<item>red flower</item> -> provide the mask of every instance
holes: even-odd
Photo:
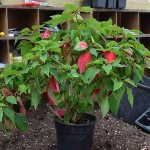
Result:
[[[106,59],[109,64],[115,61],[116,59],[116,55],[112,52],[107,52],[109,51],[103,53],[104,55],[105,60]]]
[[[51,33],[49,30],[46,30],[42,33],[41,34],[42,39],[48,39],[50,37]]]
[[[84,41],[80,41],[75,47],[74,49],[78,51],[80,51],[84,50],[88,48],[88,44]]]
[[[90,53],[89,52],[85,52],[85,53],[81,55],[78,59],[78,60],[77,64],[78,62],[79,73],[83,73],[86,69],[86,65],[92,60],[92,57]]]
[[[79,42],[80,49],[81,48],[85,49],[88,48],[88,44],[84,41],[83,41]]]
[[[97,95],[100,94],[100,89],[95,89],[93,92],[92,96],[95,101]]]
[[[49,86],[51,90],[57,93],[60,93],[60,91],[58,83],[56,79],[52,76],[49,83]]]
[[[5,96],[12,96],[13,94],[7,86],[6,86],[2,88],[2,93],[5,98],[7,97]]]
[[[58,109],[56,110],[55,111],[55,115],[62,117],[65,115],[65,110],[63,109]]]
[[[26,110],[23,103],[21,99],[19,100],[18,100],[20,108],[20,113],[22,113],[25,117],[26,115]]]
[[[47,100],[48,100],[48,104],[52,106],[58,105],[56,103],[56,100],[52,97],[51,93],[47,92],[45,92],[41,95]]]
[[[96,80],[98,78],[102,76],[101,75],[99,72],[95,77]]]

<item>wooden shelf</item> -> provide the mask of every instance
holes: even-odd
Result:
[[[9,54],[8,45],[8,41],[6,40],[0,40],[0,64],[2,62],[3,63],[7,63],[5,64],[9,63]]]
[[[40,9],[39,12],[39,24],[41,24],[51,19],[50,16],[60,14],[63,12],[60,10],[56,11],[58,10],[54,11],[54,10],[43,9],[45,10]]]
[[[38,15],[38,10],[34,9],[27,10],[23,9],[24,10],[18,9],[8,9],[8,26],[9,30],[11,28],[17,28],[17,30],[22,30],[22,29],[27,27],[31,28],[34,25],[38,24],[39,20]]]
[[[149,13],[147,12],[144,12],[140,13],[140,30],[145,34],[150,34],[150,11]]]
[[[9,63],[9,52],[13,51],[15,39],[17,37],[9,37],[8,34],[8,29],[13,28],[17,28],[17,30],[21,30],[26,27],[30,28],[34,25],[39,25],[49,20],[50,20],[50,16],[58,14],[61,14],[64,9],[65,8],[55,7],[30,7],[10,6],[0,6],[0,16],[1,20],[0,25],[0,32],[5,32],[7,36],[3,37],[0,37],[0,63]],[[141,43],[145,45],[146,47],[150,49],[150,10],[139,10],[119,9],[93,9],[93,12],[89,14],[85,13],[81,13],[81,14],[84,18],[88,18],[92,16],[96,19],[100,21],[106,21],[110,18],[112,19],[113,23],[118,25],[127,29],[140,29],[143,33],[143,34],[137,37]],[[69,27],[69,23],[64,25],[66,29]],[[23,39],[27,39],[27,37],[21,37],[23,38],[19,38],[19,40]]]
[[[117,24],[117,15],[116,11],[105,11],[107,12],[103,11],[96,11],[98,12],[94,11],[93,13],[93,17],[100,21],[106,21],[111,18],[113,22],[113,24]]]
[[[139,29],[139,13],[137,12],[118,12],[117,15],[118,13],[118,18],[117,22],[120,27],[123,27],[131,30],[132,29]]]

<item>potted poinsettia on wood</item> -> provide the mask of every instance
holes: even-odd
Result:
[[[31,99],[31,103],[36,109],[40,102],[41,98],[46,99],[51,110],[56,115],[54,116],[57,135],[57,150],[77,150],[84,150],[82,149],[90,150],[92,145],[92,139],[96,118],[93,114],[95,104],[99,106],[102,116],[105,116],[110,110],[116,115],[119,105],[119,104],[124,92],[127,92],[128,98],[132,107],[133,103],[133,99],[131,86],[135,86],[142,78],[144,71],[144,64],[146,56],[150,55],[148,50],[143,45],[139,43],[136,37],[130,32],[112,24],[111,20],[104,22],[100,22],[93,18],[83,19],[80,14],[80,12],[89,13],[92,8],[75,6],[75,5],[68,4],[65,11],[60,15],[52,16],[51,20],[46,22],[46,24],[51,24],[50,29],[41,34],[38,30],[42,26],[33,26],[31,30],[27,28],[22,31],[22,36],[29,36],[28,40],[23,40],[20,44],[23,60],[23,62],[18,62],[9,66],[10,68],[5,69],[2,74],[3,82],[4,85],[1,88],[5,86],[13,90],[14,86],[17,94],[12,95],[17,102],[20,96],[22,101],[25,97]],[[6,101],[2,92],[1,97],[2,104],[1,115],[8,105],[8,100]],[[4,112],[1,116],[1,122],[5,117],[11,121],[11,115]],[[56,33],[50,31],[52,28],[59,25],[62,29]],[[68,21],[71,22],[69,30],[63,29],[63,25]],[[12,101],[9,105],[9,109],[15,111],[11,105]],[[26,102],[23,101],[21,107]],[[16,112],[14,112],[14,117],[15,119]],[[14,124],[19,122],[13,122]],[[133,31],[138,33],[138,31]]]

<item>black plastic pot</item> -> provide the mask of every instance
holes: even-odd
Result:
[[[149,133],[150,133],[150,108],[144,112],[135,122],[135,124],[136,124]]]
[[[92,6],[95,8],[106,8],[106,0],[92,0]]]
[[[118,8],[122,9],[126,7],[126,0],[117,0],[117,8]]]
[[[138,87],[133,89],[134,102],[133,107],[133,109],[130,105],[128,101],[127,95],[126,94],[124,95],[120,104],[120,106],[118,112],[118,118],[120,118],[126,122],[130,123],[134,123],[137,118],[150,107],[150,78],[146,77],[143,77],[143,82],[140,82],[138,85]]]
[[[87,6],[92,7],[92,0],[84,0],[83,3],[84,6]]]
[[[91,150],[93,141],[93,135],[96,121],[96,117],[92,115],[88,114],[85,115],[89,118],[90,118],[91,122],[84,124],[65,124],[56,120],[55,119],[55,123],[57,138],[57,150]]]

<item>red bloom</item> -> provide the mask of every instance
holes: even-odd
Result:
[[[95,77],[96,80],[98,78],[102,76],[101,75],[99,72]]]
[[[79,42],[80,49],[81,48],[85,49],[88,48],[88,44],[84,41],[83,41]]]
[[[45,32],[41,33],[42,40],[43,39],[48,39],[50,37],[51,33],[49,30],[45,30]]]
[[[58,109],[56,110],[55,111],[55,115],[62,117],[65,115],[65,110],[63,109]]]
[[[45,92],[41,95],[47,100],[48,100],[48,104],[52,106],[58,105],[56,103],[56,102],[55,98],[54,100],[53,98],[51,94],[52,93]]]
[[[97,95],[100,94],[100,89],[95,89],[93,92],[92,96],[95,101]]]
[[[83,73],[86,69],[86,65],[92,60],[92,57],[90,53],[89,52],[85,52],[85,53],[81,55],[78,59],[78,60],[77,64],[78,62],[79,73]]]
[[[18,100],[20,108],[20,113],[22,113],[25,117],[26,115],[26,110],[22,101],[20,100]]]
[[[13,94],[7,86],[6,86],[2,88],[2,93],[5,98],[7,97],[5,96],[12,96]]]
[[[74,49],[78,51],[80,51],[84,50],[88,48],[88,44],[84,41],[80,41],[79,44],[78,42]]]
[[[49,83],[49,86],[51,90],[57,93],[60,93],[60,91],[58,83],[56,79],[52,76]]]
[[[112,52],[107,52],[109,51],[105,52],[104,53],[104,57],[107,61],[109,64],[115,61],[116,59],[116,55]]]

